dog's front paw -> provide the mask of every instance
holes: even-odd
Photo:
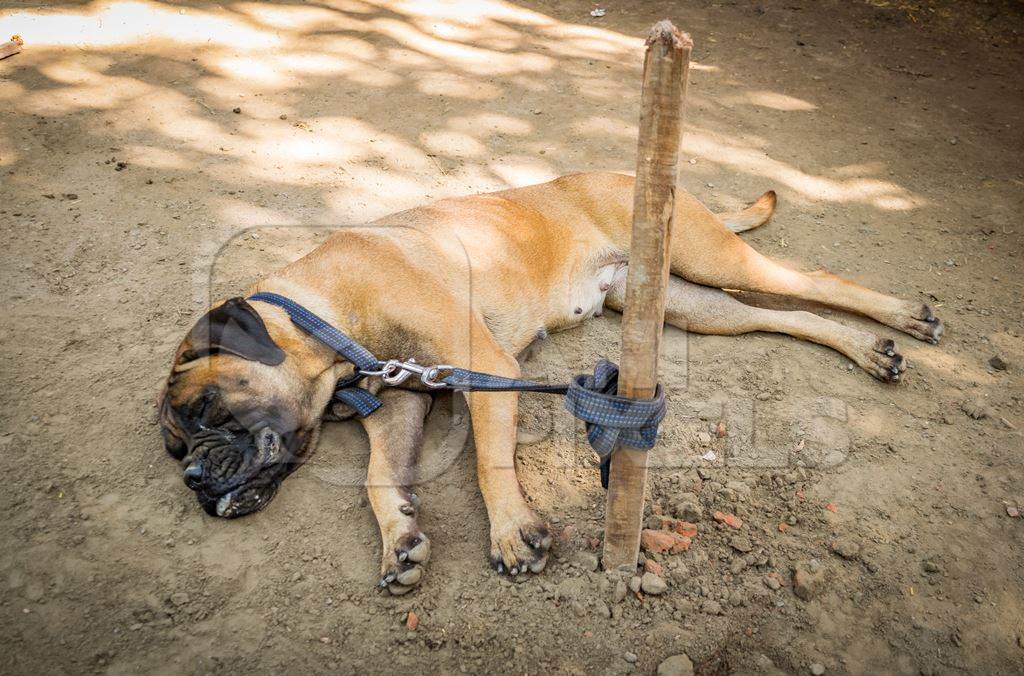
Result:
[[[422,533],[417,531],[400,536],[390,543],[385,542],[382,558],[380,588],[386,588],[392,595],[402,595],[408,592],[419,583],[422,578],[424,570],[423,566],[430,557],[430,540]]]
[[[944,326],[941,320],[934,315],[931,308],[926,304],[915,304],[899,328],[918,339],[936,345],[940,340],[944,332]]]
[[[540,573],[547,563],[547,554],[552,542],[552,537],[546,524],[527,509],[525,514],[518,519],[510,518],[492,521],[491,530],[491,550],[490,557],[492,565],[499,573],[507,573],[512,576],[527,572]]]
[[[870,349],[865,350],[857,359],[858,364],[874,377],[884,382],[899,383],[906,369],[906,362],[903,356],[896,351],[894,341],[887,339],[877,339]]]

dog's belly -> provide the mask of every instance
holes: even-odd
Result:
[[[610,288],[624,280],[628,271],[625,261],[620,260],[596,267],[592,265],[580,266],[580,274],[571,276],[561,302],[553,305],[554,315],[545,327],[551,331],[566,329],[579,324],[593,317],[602,315],[607,294]]]

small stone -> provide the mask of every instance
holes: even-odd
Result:
[[[574,557],[574,564],[587,571],[596,571],[599,565],[598,558],[594,553],[583,551],[578,551]]]
[[[623,655],[624,660],[630,664],[634,664],[638,661],[638,657],[635,653],[626,651]]]
[[[1021,515],[1020,509],[1015,506],[1007,505],[1006,510],[1007,515],[1012,518],[1019,518]]]
[[[691,498],[685,498],[674,504],[672,510],[675,517],[686,522],[694,523],[700,521],[703,515],[703,508],[695,496]]]
[[[405,625],[408,630],[413,631],[417,629],[419,624],[419,620],[418,616],[415,612],[410,610],[406,616]]]
[[[798,564],[794,570],[793,577],[793,590],[797,597],[803,600],[808,601],[817,596],[823,590],[826,580],[826,571],[817,560],[812,560],[808,562]]]
[[[572,611],[575,616],[581,618],[586,615],[586,609],[583,604],[575,600],[570,603],[570,607]]]
[[[925,572],[930,573],[937,573],[941,570],[938,564],[933,561],[929,560],[923,563],[923,568]]]
[[[858,558],[861,548],[860,544],[856,541],[850,538],[842,538],[832,543],[831,548],[833,552],[842,558],[848,560],[854,560]]]
[[[684,654],[677,654],[669,657],[660,663],[656,671],[657,676],[693,676],[694,672],[694,668],[691,660]]]
[[[972,419],[979,420],[989,417],[993,415],[993,411],[983,400],[966,401],[961,403],[960,407],[962,411]]]
[[[190,598],[188,594],[183,592],[176,592],[171,595],[170,598],[171,603],[176,606],[184,606],[189,602]]]
[[[665,575],[663,567],[652,559],[645,559],[643,567],[645,572],[651,573],[662,578]]]
[[[231,111],[235,114],[239,114],[242,112],[240,107],[236,107]]]
[[[720,603],[716,601],[712,600],[707,600],[702,604],[701,608],[704,613],[712,615],[720,615],[722,612],[722,608]]]
[[[814,663],[809,666],[810,673],[814,676],[822,676],[826,670],[823,664],[818,663]]]
[[[280,116],[279,114],[279,119],[283,120],[287,120],[288,119],[288,115],[286,114],[281,114]]]
[[[764,582],[766,586],[770,589],[774,591],[780,589],[782,585],[780,580],[777,574],[773,573],[768,573],[764,578]]]
[[[750,539],[744,536],[735,536],[730,541],[730,546],[735,550],[742,553],[747,553],[753,550],[753,545]]]
[[[1003,371],[1007,370],[1007,362],[999,355],[994,355],[989,359],[988,363],[994,370]]]
[[[621,579],[617,581],[613,591],[613,602],[617,604],[623,601],[628,592],[628,588],[625,582]]]
[[[668,587],[667,583],[660,577],[652,573],[648,572],[641,577],[641,588],[644,593],[651,595],[659,595],[667,591]]]
[[[633,576],[630,580],[628,584],[629,589],[635,593],[637,593],[640,591],[642,582],[640,576]]]

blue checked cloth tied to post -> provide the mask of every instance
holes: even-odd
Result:
[[[641,450],[653,449],[659,425],[666,412],[665,397],[660,384],[653,399],[643,400],[617,396],[618,365],[604,359],[598,362],[592,375],[579,375],[568,384],[552,385],[488,374],[445,365],[427,366],[396,360],[380,361],[368,350],[306,308],[283,296],[268,292],[261,292],[248,297],[252,301],[262,301],[282,308],[298,327],[352,363],[356,370],[353,376],[337,384],[333,398],[353,408],[361,418],[369,415],[383,404],[378,398],[357,384],[367,377],[381,377],[387,385],[398,385],[415,374],[427,388],[480,392],[517,391],[561,394],[565,396],[565,408],[573,415],[586,423],[588,441],[601,458],[601,483],[606,489],[612,453],[619,444]]]

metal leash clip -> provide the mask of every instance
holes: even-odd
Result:
[[[455,368],[449,365],[423,366],[416,363],[414,358],[404,361],[393,359],[379,363],[379,370],[360,370],[362,376],[381,377],[385,384],[392,386],[397,386],[401,384],[414,374],[419,376],[422,383],[429,388],[436,389],[447,387],[445,383],[438,380],[440,372],[453,370]]]

